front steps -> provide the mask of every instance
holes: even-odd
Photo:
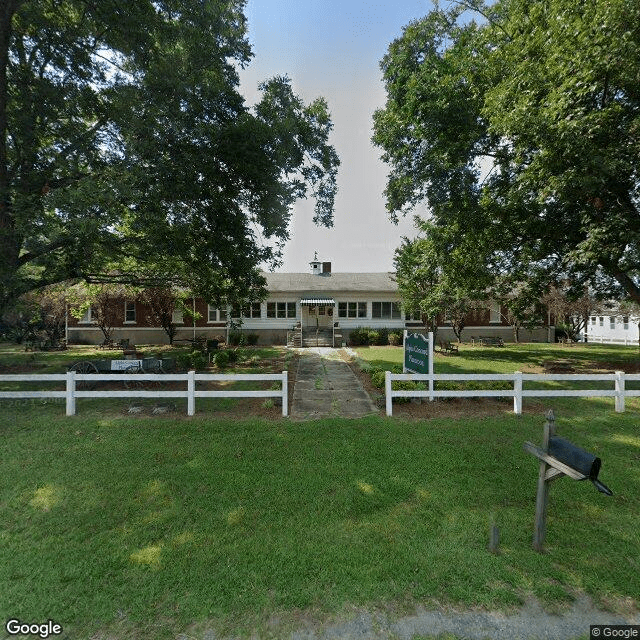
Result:
[[[304,328],[301,333],[299,330],[288,332],[287,341],[287,346],[292,347],[335,347],[337,348],[342,346],[342,333],[337,327],[335,332],[331,329],[326,329]],[[333,343],[335,334],[335,345]]]

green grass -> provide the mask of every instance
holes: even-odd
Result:
[[[501,374],[519,371],[525,373],[542,372],[545,362],[560,360],[570,362],[575,373],[613,372],[618,369],[629,370],[640,369],[640,359],[637,347],[593,344],[566,347],[554,344],[533,343],[509,344],[504,347],[483,347],[466,344],[460,345],[459,353],[454,355],[434,354],[434,374],[447,374],[492,373]],[[403,352],[402,347],[362,347],[356,349],[360,366],[365,370],[372,369],[391,370],[402,366]],[[523,389],[614,389],[612,381],[525,381]],[[568,399],[554,398],[547,400],[562,410],[573,411],[575,398]],[[626,381],[627,389],[640,389],[640,381]],[[524,405],[538,407],[541,402],[525,398]],[[436,383],[435,389],[450,388],[452,383]],[[626,399],[628,407],[638,406],[637,399]],[[478,382],[474,385],[491,388],[491,383]],[[468,383],[458,382],[454,386],[469,388]],[[511,383],[502,382],[493,384],[509,388]],[[609,402],[613,407],[613,398]]]
[[[313,422],[209,420],[205,417],[169,419],[83,416],[68,419],[46,406],[5,410],[0,436],[3,473],[0,482],[0,616],[34,620],[56,619],[75,638],[88,638],[100,629],[110,629],[119,638],[164,638],[210,619],[221,633],[249,633],[275,613],[310,610],[333,614],[352,604],[438,602],[495,608],[517,606],[528,593],[549,604],[568,603],[577,591],[587,591],[597,602],[614,603],[640,594],[638,514],[640,503],[638,414],[615,415],[605,409],[587,418],[559,419],[559,430],[603,458],[602,478],[616,492],[612,499],[597,493],[590,484],[561,479],[551,487],[546,556],[531,550],[537,463],[521,449],[523,440],[540,440],[542,417],[506,415],[484,419],[405,422],[374,417],[355,421],[336,419]],[[501,528],[501,556],[486,551],[491,521]]]
[[[614,345],[590,344],[565,347],[558,344],[534,343],[507,344],[503,347],[484,347],[467,344],[460,345],[459,353],[450,355],[435,354],[434,367],[435,373],[464,373],[468,372],[487,373],[511,373],[516,370],[525,370],[531,367],[542,367],[545,361],[560,359],[572,361],[577,368],[595,368],[616,363],[620,365],[633,365],[639,362],[640,353],[637,347]],[[403,351],[401,347],[360,347],[355,349],[361,361],[383,368],[393,364],[403,364]]]
[[[335,616],[355,606],[381,606],[401,613],[423,603],[506,609],[518,606],[531,594],[555,610],[569,604],[578,592],[587,592],[599,605],[611,608],[638,607],[640,540],[636,519],[640,508],[640,445],[638,400],[628,401],[626,414],[614,414],[611,399],[550,400],[557,413],[559,433],[603,458],[600,478],[615,491],[611,499],[600,494],[588,483],[561,479],[551,485],[545,556],[531,549],[538,462],[521,448],[524,440],[540,441],[547,404],[525,399],[525,415],[514,417],[509,408],[494,416],[407,421],[374,417],[358,420],[331,419],[299,423],[279,418],[278,408],[270,420],[242,420],[242,399],[199,400],[195,418],[186,418],[179,399],[178,413],[166,418],[125,416],[122,401],[78,401],[79,415],[66,419],[63,402],[1,401],[0,444],[0,619],[56,620],[73,639],[84,640],[101,633],[115,639],[170,638],[181,632],[212,627],[222,635],[268,634],[272,615],[294,629],[299,616]],[[456,366],[470,370],[511,371],[527,363],[568,354],[585,362],[613,362],[637,357],[634,349],[596,345],[573,350],[545,345],[476,349],[463,345],[460,355],[436,359],[436,371]],[[378,366],[393,364],[401,349],[359,349]],[[500,556],[487,552],[490,525],[495,522],[500,529]],[[61,367],[69,353],[36,354],[49,368]],[[32,355],[3,347],[0,364]],[[228,410],[232,419],[211,419],[208,410]]]

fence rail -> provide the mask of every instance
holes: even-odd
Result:
[[[594,336],[588,335],[587,339],[589,343],[610,344],[614,344],[629,346],[629,345],[638,347],[639,343],[638,339],[625,338],[621,338],[601,336]]]
[[[626,389],[626,381],[640,381],[640,374],[626,374],[621,371],[610,374],[526,374],[519,372],[507,374],[398,374],[386,371],[385,379],[386,415],[392,416],[393,397],[427,397],[431,399],[442,397],[513,397],[514,413],[521,414],[523,397],[615,397],[615,412],[625,412],[625,397],[640,397],[640,389]],[[509,381],[513,383],[513,389],[495,390],[491,389],[465,390],[435,390],[435,383],[453,381],[459,382],[480,381]],[[613,388],[605,389],[523,389],[523,382],[548,382],[550,381],[564,381],[568,382],[585,381],[596,383],[608,382],[613,384]],[[427,382],[430,388],[423,390],[393,390],[393,381]]]
[[[187,414],[191,416],[195,414],[195,399],[217,397],[278,397],[282,399],[282,416],[288,416],[288,376],[286,370],[278,374],[202,374],[192,371],[182,374],[121,373],[79,374],[71,370],[65,374],[32,374],[0,375],[0,382],[65,382],[66,390],[8,391],[0,391],[0,399],[47,398],[66,398],[66,415],[71,416],[76,414],[76,399],[81,398],[185,398],[187,402]],[[186,382],[186,389],[176,390],[165,390],[161,389],[151,390],[140,389],[118,390],[81,390],[76,387],[78,382],[92,383],[105,382],[147,382],[162,383],[179,381]],[[196,389],[196,382],[224,381],[228,382],[245,381],[281,381],[281,389],[257,390],[208,390]]]

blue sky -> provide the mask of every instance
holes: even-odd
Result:
[[[307,271],[315,250],[320,260],[331,261],[334,271],[384,271],[392,269],[394,251],[403,235],[414,236],[412,219],[406,219],[396,226],[391,223],[385,210],[383,192],[386,182],[387,169],[380,159],[380,151],[371,144],[372,116],[375,109],[384,106],[385,99],[379,64],[391,41],[401,35],[403,26],[429,12],[432,3],[426,0],[392,0],[387,2],[367,0],[248,0],[246,11],[249,24],[249,35],[255,56],[249,68],[241,73],[241,88],[250,103],[255,101],[259,82],[275,75],[289,75],[295,92],[308,102],[322,95],[327,99],[334,124],[332,141],[341,159],[334,227],[329,230],[313,226],[313,202],[304,201],[297,204],[281,271]]]

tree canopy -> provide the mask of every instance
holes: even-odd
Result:
[[[447,10],[437,9],[406,27],[401,37],[392,43],[381,64],[387,96],[386,105],[374,115],[374,139],[391,168],[385,195],[391,217],[404,214],[420,203],[427,203],[435,226],[457,229],[461,243],[476,237],[491,271],[537,285],[569,277],[581,291],[584,282],[595,282],[601,290],[618,291],[640,302],[640,44],[640,4],[635,0],[499,0],[490,6],[471,0],[458,2]]]
[[[246,32],[243,0],[137,0],[128,4],[115,0],[5,0],[0,19],[0,307],[30,289],[69,279],[186,286],[213,301],[247,295],[264,284],[258,270],[259,263],[278,264],[294,201],[309,196],[316,198],[315,222],[331,226],[339,160],[329,140],[332,125],[327,104],[322,97],[307,105],[294,93],[288,77],[274,77],[261,84],[262,98],[254,108],[248,107],[239,91],[238,69],[248,64],[252,55]]]

